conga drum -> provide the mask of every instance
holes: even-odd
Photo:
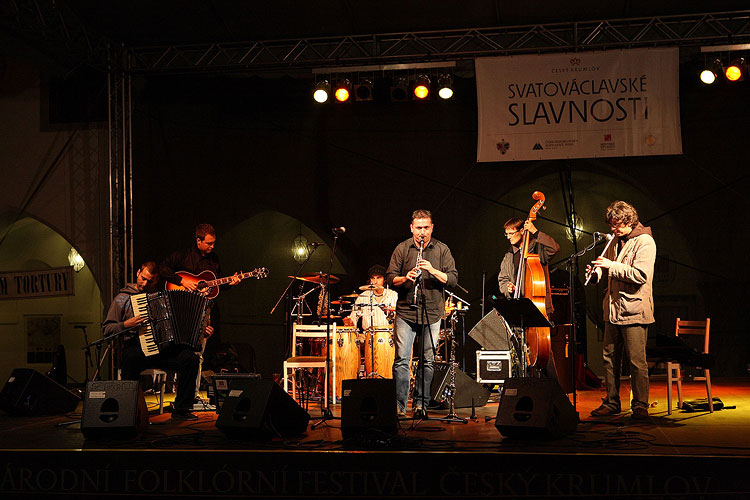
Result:
[[[388,327],[377,327],[366,330],[364,363],[365,369],[367,375],[391,379],[393,366],[395,355],[395,348],[393,336],[393,326]]]
[[[345,379],[356,379],[360,364],[359,347],[357,341],[357,331],[356,327],[341,327],[337,326],[335,334],[333,339],[332,360],[335,360],[335,367],[336,391],[337,397],[341,397],[342,393],[342,381]],[[329,391],[333,391],[333,377],[330,377]]]

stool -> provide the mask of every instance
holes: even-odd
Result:
[[[147,375],[156,377],[156,384],[159,388],[159,414],[163,414],[163,407],[165,387],[167,374],[166,371],[159,369],[147,369],[140,372],[141,376]]]

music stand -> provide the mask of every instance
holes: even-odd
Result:
[[[512,328],[519,328],[523,336],[525,336],[524,329],[529,328],[542,327],[551,328],[552,326],[550,322],[531,300],[529,297],[513,298],[509,298],[502,297],[493,299],[493,306]],[[527,376],[526,357],[524,352],[519,356],[522,366],[522,370],[523,376]],[[525,350],[526,347],[525,338],[521,338],[521,344]]]

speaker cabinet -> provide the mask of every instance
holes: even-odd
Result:
[[[471,378],[458,368],[456,368],[455,379],[456,390],[455,388],[454,407],[461,408],[471,407],[473,402],[474,407],[482,407],[487,403],[490,392],[484,387]],[[449,386],[450,382],[450,372],[448,363],[435,363],[435,368],[430,392],[433,406],[435,405],[447,407],[449,403],[450,390]]]
[[[87,384],[81,424],[81,431],[86,439],[133,439],[144,433],[149,425],[148,412],[144,396],[138,381],[92,381]]]
[[[579,421],[578,415],[557,381],[549,379],[529,378],[510,378],[504,383],[495,424],[500,433],[505,437],[527,439],[552,439],[561,437],[575,432]]]
[[[288,394],[272,380],[252,379],[237,379],[230,382],[229,389],[216,421],[216,427],[229,436],[249,439],[266,440],[279,436],[290,436],[302,434],[306,431],[311,416]]]
[[[74,411],[81,400],[78,396],[48,377],[33,369],[15,368],[12,372],[0,394],[0,408],[11,415],[40,415],[61,414]]]
[[[396,402],[396,390],[395,381],[391,379],[344,379],[342,383],[341,429],[343,438],[347,439],[358,436],[371,429],[376,429],[388,433],[396,433],[398,425]]]
[[[469,333],[469,337],[473,339],[483,348],[487,350],[500,351],[505,351],[509,350],[509,333],[504,322],[498,313],[493,309],[480,320]]]

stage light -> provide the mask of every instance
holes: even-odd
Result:
[[[371,80],[367,79],[361,79],[358,84],[354,86],[354,93],[356,101],[373,101],[373,84]]]
[[[68,262],[73,268],[75,272],[80,272],[85,265],[85,261],[75,248],[71,247],[68,256]]]
[[[713,84],[720,73],[723,73],[723,69],[722,64],[720,59],[714,58],[710,63],[706,64],[700,74],[700,78],[702,82],[708,85]]]
[[[731,64],[724,69],[724,73],[727,80],[734,82],[744,80],[745,66],[745,62],[744,58],[737,58],[731,62]]]
[[[443,99],[450,99],[453,95],[453,81],[451,75],[444,74],[439,77],[438,82],[438,95]]]
[[[416,80],[414,85],[413,94],[416,99],[423,100],[429,97],[430,89],[430,78],[426,75],[419,75]]]
[[[314,89],[313,96],[314,100],[319,103],[325,103],[328,99],[330,91],[330,86],[327,80],[324,80],[317,83]]]
[[[342,102],[347,102],[351,95],[352,87],[351,82],[347,79],[343,79],[338,82],[334,91],[334,95],[337,101]]]
[[[391,87],[390,91],[391,101],[396,102],[403,102],[408,100],[408,80],[404,77],[397,77]]]

